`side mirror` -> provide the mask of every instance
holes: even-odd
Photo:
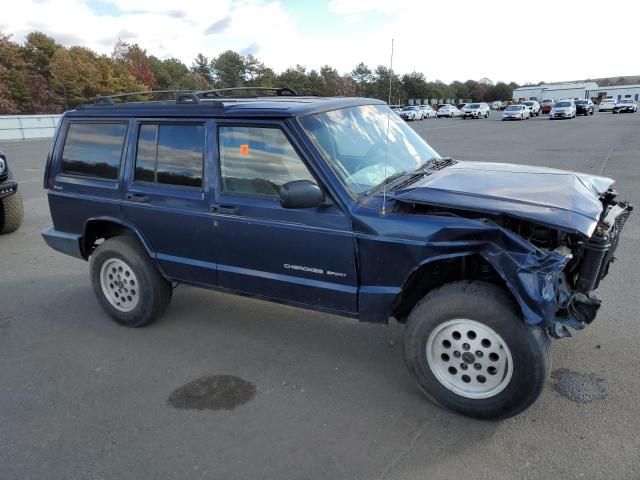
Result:
[[[280,191],[280,200],[282,207],[294,209],[301,208],[311,208],[320,206],[325,200],[323,192],[317,184],[309,180],[295,180],[282,185]]]

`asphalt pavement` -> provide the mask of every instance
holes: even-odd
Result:
[[[0,479],[355,479],[640,479],[640,368],[638,315],[640,275],[640,211],[626,225],[613,269],[598,291],[605,302],[595,324],[569,338],[552,342],[552,378],[539,400],[521,416],[500,422],[476,421],[445,411],[423,398],[404,366],[401,347],[402,325],[368,325],[344,318],[192,288],[178,287],[165,318],[144,330],[119,327],[103,313],[91,290],[87,263],[55,252],[44,245],[39,232],[51,222],[41,179],[49,140],[0,143],[19,182],[25,205],[25,223],[18,232],[0,237]],[[598,114],[573,120],[549,121],[545,116],[521,122],[501,122],[494,111],[488,120],[434,119],[412,122],[411,126],[442,154],[462,159],[541,165],[612,176],[621,195],[640,207],[640,114]],[[210,392],[211,402],[193,405],[194,392]],[[234,393],[216,397],[220,389]]]

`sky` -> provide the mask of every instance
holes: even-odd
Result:
[[[46,33],[65,46],[80,45],[108,55],[118,38],[139,45],[158,58],[176,57],[189,66],[199,52],[211,58],[228,49],[244,54],[251,53],[278,72],[297,64],[316,69],[328,63],[343,74],[350,72],[360,61],[371,67],[390,64],[391,42],[394,38],[393,68],[397,73],[422,72],[428,81],[445,81],[488,78],[494,81],[514,81],[521,84],[640,74],[640,53],[637,40],[637,30],[640,23],[640,3],[629,0],[609,0],[605,2],[565,0],[505,1],[499,0],[309,0],[20,0],[3,1],[0,31],[21,42],[29,32],[36,30]]]

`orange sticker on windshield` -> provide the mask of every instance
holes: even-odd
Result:
[[[249,145],[247,144],[241,144],[240,147],[240,154],[243,155],[249,155]]]

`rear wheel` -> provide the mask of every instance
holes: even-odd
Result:
[[[22,223],[24,216],[24,210],[22,200],[19,191],[16,192],[4,198],[0,199],[0,234],[12,233],[18,229]]]
[[[106,240],[96,248],[90,258],[90,274],[94,291],[102,307],[117,323],[130,327],[142,327],[155,321],[163,314],[170,302],[172,295],[172,286],[158,271],[137,238],[129,235],[123,235]]]
[[[513,416],[523,411],[537,399],[544,387],[550,366],[549,353],[549,339],[541,328],[529,326],[523,322],[518,308],[506,292],[495,285],[481,282],[459,282],[448,284],[431,292],[414,307],[407,323],[403,342],[405,360],[421,391],[436,403],[462,414],[476,418],[501,419]]]

